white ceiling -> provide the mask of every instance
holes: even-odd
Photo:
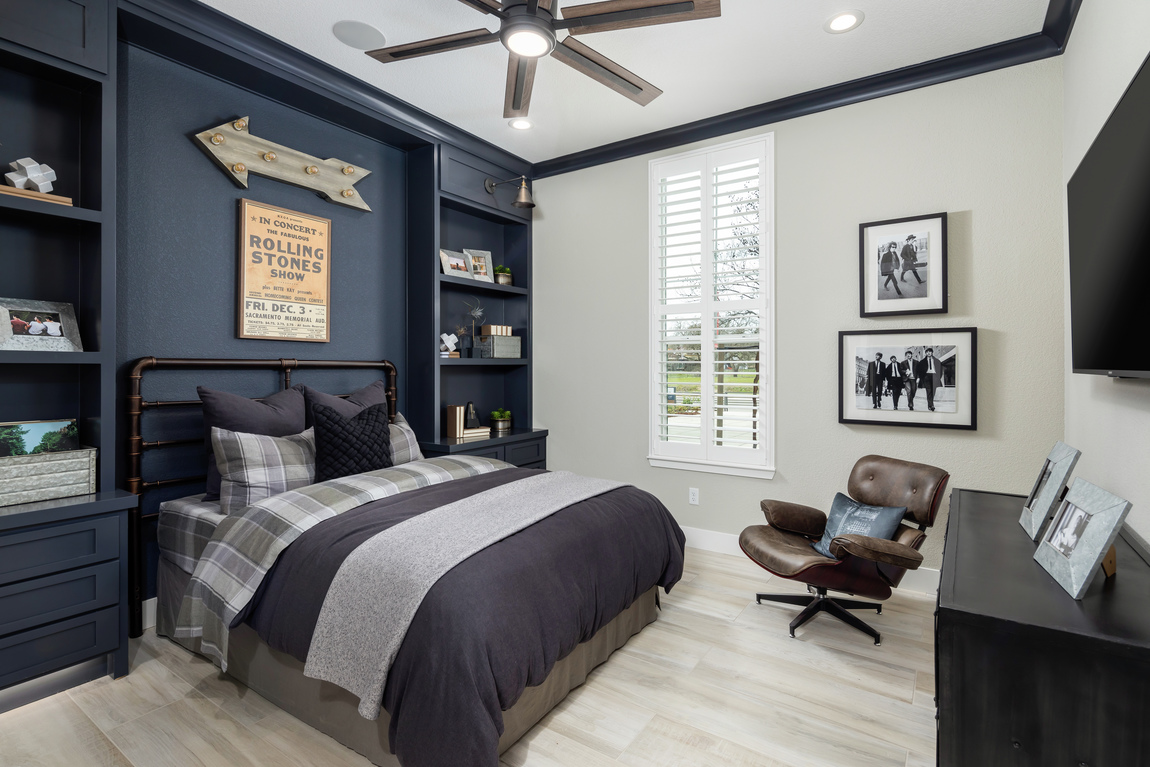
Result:
[[[644,108],[549,57],[539,63],[531,105],[532,131],[516,131],[502,118],[508,52],[498,43],[382,65],[337,41],[330,29],[343,18],[367,22],[383,32],[389,46],[479,28],[498,29],[498,20],[453,0],[206,0],[207,4],[527,160],[537,162],[827,86],[1040,32],[1049,0],[722,0],[722,17],[580,36],[581,41],[661,88],[665,93]],[[836,12],[858,8],[865,13],[865,23],[848,34],[825,33],[823,23]]]

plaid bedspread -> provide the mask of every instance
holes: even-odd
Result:
[[[264,499],[221,522],[198,562],[180,607],[174,638],[192,650],[212,658],[222,670],[227,671],[228,632],[233,621],[248,604],[281,552],[307,530],[324,520],[382,498],[444,482],[512,467],[499,460],[465,456],[418,460],[382,470],[326,481]]]

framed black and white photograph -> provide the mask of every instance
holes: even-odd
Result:
[[[0,350],[79,352],[83,350],[78,326],[72,304],[9,298],[0,298]]]
[[[873,222],[860,225],[860,316],[865,317],[942,313],[948,312],[947,279],[947,216],[945,212],[930,215]]]
[[[471,274],[467,265],[467,257],[461,252],[445,250],[440,250],[440,255],[442,271],[446,275],[463,278],[471,279]]]
[[[1019,521],[1032,540],[1037,540],[1056,511],[1061,495],[1078,460],[1081,455],[1081,451],[1058,441],[1045,460],[1026,501]]]
[[[1119,533],[1132,504],[1080,478],[1075,480],[1049,526],[1041,536],[1033,558],[1075,599],[1081,599],[1095,577],[1102,561]]]
[[[489,282],[494,282],[494,268],[491,253],[483,250],[464,249],[463,253],[466,258],[467,266],[471,278],[475,280]]]
[[[839,422],[847,424],[874,424],[975,430],[977,425],[977,328],[936,328],[916,330],[840,331],[839,336]]]

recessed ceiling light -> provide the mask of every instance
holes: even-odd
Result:
[[[363,22],[351,20],[340,20],[333,25],[332,31],[336,38],[350,47],[360,50],[374,50],[385,46],[386,40],[382,32],[376,28]]]
[[[824,25],[824,30],[833,34],[839,34],[847,32],[856,28],[862,23],[865,17],[862,11],[858,10],[851,10],[838,13],[831,17]]]
[[[508,123],[513,129],[520,130],[530,130],[533,126],[533,122],[526,118],[521,117],[512,119]]]

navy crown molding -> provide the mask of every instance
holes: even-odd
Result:
[[[1056,56],[1063,52],[1082,0],[1050,0],[1042,32],[919,64],[792,96],[552,159],[534,164],[534,178],[545,178],[684,145],[848,105]]]
[[[123,41],[179,63],[404,150],[435,143],[448,144],[488,160],[516,174],[531,175],[531,163],[384,92],[293,47],[195,0],[119,0],[119,33]]]

